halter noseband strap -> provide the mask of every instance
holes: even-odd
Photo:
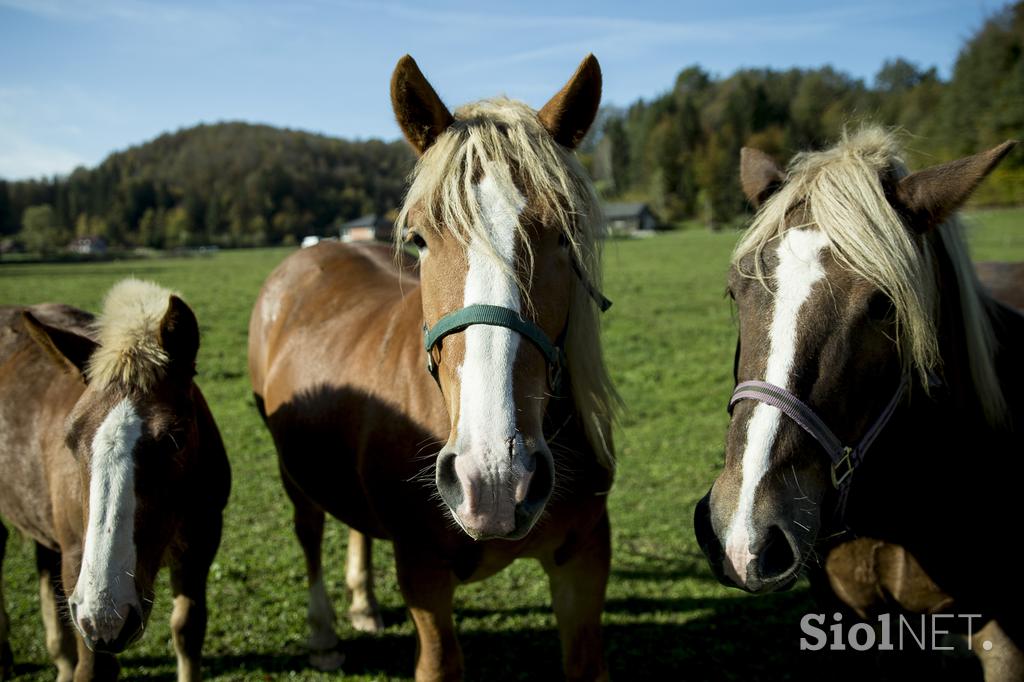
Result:
[[[840,493],[838,516],[843,516],[849,491],[849,483],[852,473],[863,461],[867,451],[890,420],[908,389],[909,385],[908,376],[904,373],[892,398],[872,425],[855,446],[846,446],[823,421],[814,410],[786,389],[770,383],[759,381],[745,381],[736,386],[729,402],[729,413],[737,402],[746,399],[755,400],[777,408],[795,422],[824,448],[831,461],[831,475],[833,484]]]
[[[432,352],[435,346],[446,336],[463,331],[469,327],[478,324],[503,327],[518,333],[531,342],[543,355],[548,366],[550,387],[556,391],[560,388],[562,369],[565,364],[565,355],[561,338],[554,343],[537,324],[520,316],[519,312],[509,308],[486,304],[474,304],[454,311],[442,317],[433,327],[423,326],[424,345],[427,355],[427,370],[438,381],[437,367]],[[585,276],[575,257],[570,256],[573,269],[584,289],[598,306],[601,312],[607,311],[613,304]]]
[[[428,369],[432,374],[436,374],[436,366],[433,360],[432,351],[438,342],[448,335],[463,331],[470,326],[480,324],[507,328],[520,334],[534,344],[545,358],[549,367],[560,369],[563,362],[563,353],[561,347],[552,342],[541,328],[531,321],[523,319],[517,312],[509,308],[485,304],[475,304],[454,311],[444,316],[431,329],[424,325],[424,344],[428,358]]]

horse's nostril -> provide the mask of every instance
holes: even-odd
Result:
[[[697,504],[694,511],[694,526],[695,534],[698,544],[712,566],[716,571],[720,565],[724,554],[721,543],[714,531],[711,516],[711,509],[710,504],[711,492],[709,491]]]
[[[127,645],[134,641],[142,634],[144,626],[143,619],[141,612],[136,606],[129,607],[125,623],[122,629],[122,635]]]
[[[764,543],[758,557],[758,570],[761,580],[768,582],[785,575],[791,572],[799,562],[799,557],[797,557],[789,540],[784,531],[778,525],[773,525],[768,529]]]
[[[455,468],[456,452],[443,452],[437,457],[436,468],[436,485],[443,500],[453,511],[463,502],[463,491]]]
[[[531,467],[527,470],[531,472],[528,488],[521,504],[530,513],[538,507],[544,507],[552,491],[554,479],[554,467],[551,455],[545,451],[537,451],[528,461]]]
[[[522,465],[526,472],[532,473],[536,470],[538,458],[542,456],[540,453],[534,453],[530,456],[522,458]]]

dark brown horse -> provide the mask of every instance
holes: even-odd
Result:
[[[987,680],[1020,680],[1024,675],[1024,602],[1014,544],[1019,540],[1024,420],[1024,316],[991,298],[977,283],[955,211],[1014,145],[1008,143],[979,155],[909,175],[902,165],[894,136],[869,127],[827,151],[798,155],[785,174],[760,151],[744,150],[741,181],[748,197],[761,209],[736,250],[728,284],[739,313],[736,381],[724,469],[696,511],[696,532],[713,570],[723,582],[755,593],[787,588],[808,564],[812,579],[865,619],[889,613],[978,615],[975,620],[945,620],[958,629],[974,624],[972,647],[981,657]]]
[[[47,647],[57,667],[59,681],[112,680],[118,676],[117,654],[142,635],[154,598],[154,581],[161,566],[169,565],[174,602],[171,624],[180,680],[198,680],[207,616],[205,591],[208,571],[220,541],[222,513],[230,486],[230,472],[220,435],[203,397],[193,380],[200,335],[194,314],[180,298],[153,284],[126,279],[108,293],[101,318],[68,306],[48,304],[24,308],[0,308],[0,422],[4,436],[0,449],[0,517],[35,541],[41,604]],[[0,593],[0,672],[5,680],[12,670],[7,618]],[[8,531],[0,524],[0,561]]]
[[[253,390],[275,441],[284,485],[295,506],[295,529],[308,562],[312,663],[322,667],[339,665],[333,611],[323,586],[320,550],[326,512],[350,526],[347,579],[353,625],[366,631],[381,628],[370,572],[371,537],[393,541],[399,584],[418,631],[417,680],[460,679],[463,669],[453,623],[452,598],[457,585],[489,577],[520,556],[538,559],[548,574],[562,641],[564,674],[573,679],[606,678],[599,630],[610,557],[606,496],[612,481],[611,419],[615,398],[603,364],[598,333],[599,229],[595,193],[572,151],[594,119],[600,96],[600,68],[589,56],[566,86],[539,112],[507,99],[481,101],[450,114],[409,56],[399,62],[392,81],[392,99],[401,128],[421,156],[399,223],[406,240],[419,249],[419,267],[398,266],[390,249],[324,244],[295,253],[274,271],[264,285],[250,319],[249,358]]]

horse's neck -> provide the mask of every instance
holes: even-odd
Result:
[[[926,394],[921,386],[915,385],[906,401],[867,454],[864,467],[854,477],[851,492],[853,522],[858,533],[899,542],[919,536],[926,542],[932,532],[945,526],[948,537],[968,530],[976,509],[1005,504],[1003,499],[993,500],[994,492],[1003,481],[1018,480],[1024,475],[1024,458],[1017,457],[1020,436],[1024,431],[1024,388],[1019,388],[1024,378],[1024,356],[1017,351],[1024,340],[1024,316],[1002,305],[994,305],[990,311],[1001,351],[997,353],[997,369],[1009,406],[1011,424],[1007,427],[992,426],[980,409],[969,367],[962,317],[948,318],[949,313],[959,315],[958,305],[943,308],[947,317],[940,332],[943,357],[943,383]]]
[[[1024,345],[1024,314],[994,299],[989,307],[988,312],[997,341],[996,354],[996,371],[1008,408],[1008,430],[1019,435],[1024,434],[1024,369],[1024,353],[1020,352]]]

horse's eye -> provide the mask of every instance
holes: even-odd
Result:
[[[894,307],[890,298],[881,292],[876,292],[869,298],[867,313],[870,319],[879,322],[885,322],[891,320]]]
[[[173,452],[179,452],[184,448],[188,441],[188,434],[184,430],[176,429],[167,431],[160,435],[157,441],[160,447],[166,448]]]
[[[427,243],[419,233],[414,231],[410,230],[406,238],[406,241],[413,244],[418,250],[423,251],[427,249]]]
[[[559,246],[563,248],[568,247],[569,243],[568,236],[564,233],[560,233],[559,238]]]

